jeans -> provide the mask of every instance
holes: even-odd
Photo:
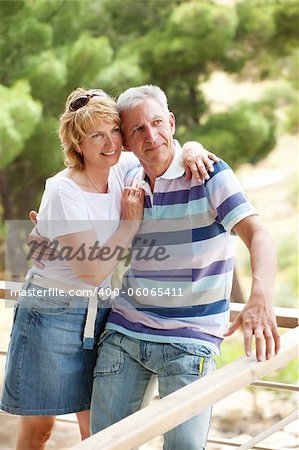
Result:
[[[95,433],[107,427],[140,409],[145,391],[152,376],[156,374],[158,379],[159,396],[162,398],[182,387],[195,381],[200,377],[212,372],[215,368],[213,352],[204,346],[197,344],[174,344],[152,342],[134,339],[112,330],[106,330],[100,339],[98,357],[94,373],[94,380],[91,407],[91,432]],[[164,436],[164,450],[201,450],[205,449],[211,414],[211,407],[168,432]]]
[[[90,406],[94,369],[97,356],[97,349],[84,350],[82,340],[87,311],[87,301],[85,297],[59,296],[52,295],[50,291],[44,290],[42,295],[36,295],[37,291],[43,290],[34,284],[29,284],[26,289],[28,293],[20,297],[16,309],[7,358],[2,398],[0,405],[1,409],[12,414],[23,415],[56,415],[89,410]],[[99,337],[104,328],[110,309],[102,306],[98,311],[95,327],[95,337]]]

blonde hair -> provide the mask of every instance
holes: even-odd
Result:
[[[71,104],[80,97],[97,92],[97,89],[88,89],[78,88],[71,93],[67,99],[64,112],[60,117],[59,137],[61,142],[63,152],[65,157],[64,162],[67,167],[79,170],[83,170],[85,165],[83,156],[80,152],[80,144],[87,132],[96,122],[101,121],[108,123],[115,123],[120,124],[120,118],[115,101],[103,92],[103,96],[95,95],[89,99],[88,103],[74,111],[71,108]]]

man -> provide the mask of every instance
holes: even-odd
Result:
[[[223,337],[230,335],[239,327],[243,327],[245,352],[250,356],[253,336],[256,339],[256,358],[260,361],[279,351],[279,337],[272,305],[272,295],[276,264],[275,252],[271,237],[247,199],[233,173],[223,161],[217,162],[209,180],[199,187],[193,178],[186,181],[180,157],[180,152],[173,140],[175,129],[175,117],[169,110],[164,92],[156,86],[143,86],[126,90],[118,99],[118,107],[121,115],[125,147],[130,148],[139,159],[143,167],[134,170],[130,179],[142,178],[145,192],[145,206],[143,222],[133,245],[131,267],[125,275],[119,297],[115,301],[99,346],[99,352],[95,373],[91,413],[92,433],[96,432],[123,418],[139,409],[148,383],[153,374],[157,375],[160,398],[165,396],[214,370],[214,354],[218,352]],[[229,298],[232,281],[234,252],[233,243],[235,233],[239,235],[249,250],[252,273],[251,293],[247,304],[228,330]],[[207,410],[164,435],[164,450],[205,449],[211,412]],[[152,251],[154,258],[140,258],[141,252],[146,249]]]

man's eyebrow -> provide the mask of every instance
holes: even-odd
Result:
[[[155,115],[151,117],[149,121],[151,122],[156,120],[158,119],[162,119],[164,118],[163,114],[155,114]],[[143,123],[138,123],[138,122],[132,125],[131,126],[129,130],[131,131],[144,125]]]

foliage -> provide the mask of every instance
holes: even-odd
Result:
[[[40,119],[42,107],[40,103],[33,100],[30,94],[30,87],[27,81],[18,81],[10,89],[0,85],[0,97],[1,101],[0,122],[0,136],[1,140],[0,155],[0,169],[7,167],[23,150],[25,146],[25,141],[33,134],[36,125]]]
[[[235,168],[239,165],[248,161],[255,164],[262,156],[266,156],[273,147],[275,143],[275,119],[273,115],[270,111],[263,110],[263,103],[256,104],[252,103],[241,102],[233,107],[227,112],[210,116],[207,122],[203,126],[194,127],[194,132],[193,137],[201,141],[207,147],[219,153],[223,159],[230,161],[231,165]]]
[[[275,143],[275,117],[272,111],[280,101],[278,96],[274,103],[268,99],[256,104],[240,104],[223,114],[211,115],[208,104],[200,87],[215,69],[227,70],[241,78],[252,77],[256,79],[280,76],[282,69],[286,79],[296,88],[298,68],[297,31],[298,11],[295,0],[280,2],[273,0],[244,0],[227,7],[215,1],[195,0],[100,0],[96,2],[81,0],[70,2],[62,0],[43,0],[27,1],[18,0],[11,2],[0,2],[0,50],[2,58],[0,69],[0,93],[2,101],[0,133],[1,174],[1,213],[4,218],[25,218],[30,208],[37,207],[44,179],[62,167],[62,159],[56,132],[58,116],[70,91],[79,86],[102,87],[115,96],[127,87],[148,82],[159,85],[166,90],[170,106],[177,116],[179,139],[198,138],[230,162],[234,167],[246,161],[257,161],[270,151]],[[290,97],[285,105],[289,110],[289,130],[295,130],[293,101]]]
[[[299,119],[298,121],[299,113],[299,109],[298,102],[297,104],[293,104],[288,107],[286,111],[287,115],[287,117],[285,127],[285,131],[294,134],[299,133]]]
[[[282,1],[272,0],[243,0],[236,3],[236,10],[239,21],[236,37],[236,44],[227,56],[226,63],[227,70],[236,71],[240,71],[243,76],[248,76],[265,79],[265,78],[279,75],[281,68],[279,62],[290,54],[298,46],[298,38],[297,25],[299,21],[299,12],[297,0],[286,0]]]

